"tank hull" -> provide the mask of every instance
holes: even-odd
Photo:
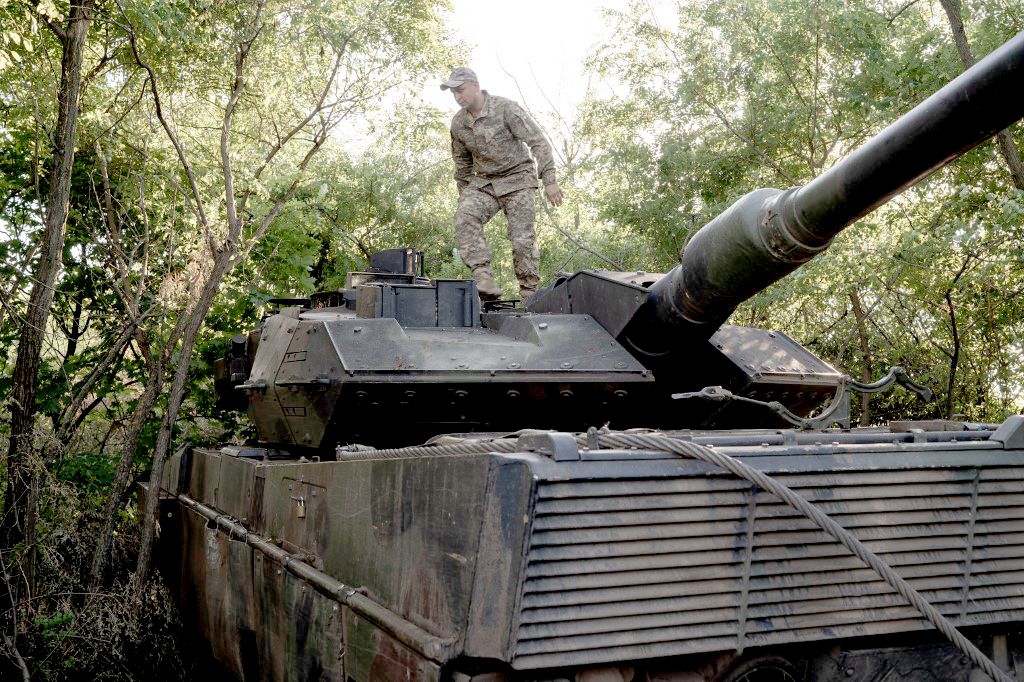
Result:
[[[184,612],[226,667],[241,679],[461,679],[491,672],[512,679],[552,679],[605,670],[692,673],[710,681],[767,652],[804,671],[835,658],[837,649],[863,659],[865,672],[888,655],[897,667],[934,648],[933,664],[947,654],[928,623],[847,550],[777,499],[710,465],[661,453],[631,450],[566,450],[554,437],[552,449],[524,440],[522,452],[330,462],[274,461],[253,450],[195,450],[174,459],[163,484],[162,544],[165,555],[188,557],[168,564],[169,577]],[[989,648],[992,637],[1017,631],[1024,619],[1024,429],[1016,422],[1000,430],[934,433],[742,431],[686,435],[733,455],[798,490],[878,553],[949,618]],[[873,637],[910,644],[867,656],[863,643]],[[970,667],[960,662],[954,675],[934,679],[967,679]]]

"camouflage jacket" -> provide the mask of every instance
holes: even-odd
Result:
[[[464,108],[456,113],[451,123],[451,140],[455,171],[454,175],[460,194],[467,186],[480,187],[492,183],[496,197],[521,189],[537,187],[536,177],[541,178],[546,186],[556,181],[552,150],[539,127],[517,103],[502,97],[490,95],[483,91],[486,97],[482,110],[475,120]],[[527,150],[527,146],[536,162],[536,167]]]

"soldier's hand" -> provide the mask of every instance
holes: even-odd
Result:
[[[557,182],[545,186],[545,194],[548,201],[555,206],[560,206],[563,200],[563,194],[561,189]]]

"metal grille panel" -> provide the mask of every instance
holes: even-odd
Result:
[[[540,482],[516,634],[515,667],[523,669],[679,655],[931,628],[889,586],[834,540],[782,502],[742,481],[721,477]],[[1017,467],[970,468],[780,474],[777,478],[814,502],[876,552],[958,626],[1014,621],[1024,617],[1024,472]]]

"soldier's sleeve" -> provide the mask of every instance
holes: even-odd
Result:
[[[460,195],[468,184],[472,169],[473,162],[470,150],[451,132],[451,143],[452,155],[455,167],[454,178],[456,182],[458,191]]]
[[[511,102],[507,114],[506,122],[514,137],[525,143],[529,148],[537,164],[537,174],[545,186],[556,183],[555,164],[551,147],[540,128],[532,118],[521,107]]]

